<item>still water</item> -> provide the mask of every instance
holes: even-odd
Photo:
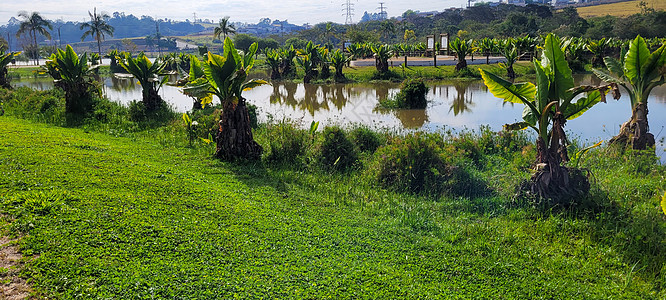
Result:
[[[387,83],[366,83],[315,85],[310,84],[280,83],[258,87],[243,94],[249,102],[258,106],[260,120],[276,120],[289,119],[308,127],[312,120],[320,121],[320,126],[362,124],[377,128],[403,129],[407,130],[418,129],[432,131],[443,128],[462,129],[477,129],[482,125],[488,125],[493,130],[500,130],[503,125],[521,120],[523,105],[502,102],[487,91],[482,81],[450,81],[446,82],[431,83],[427,97],[429,101],[427,108],[418,110],[376,110],[377,101],[399,92],[399,84]],[[621,124],[630,118],[629,97],[623,92],[622,98],[618,101],[609,96],[608,103],[601,103],[585,113],[583,117],[569,121],[566,126],[571,138],[577,138],[586,145],[609,139],[618,133]],[[657,141],[657,154],[666,162],[664,139],[666,135],[666,85],[653,89],[649,102],[649,115],[650,129]],[[141,87],[134,79],[102,78],[104,94],[110,99],[124,104],[141,99]],[[165,85],[160,91],[161,96],[179,112],[191,111],[193,100],[181,93],[179,88]],[[18,86],[26,85],[38,89],[49,89],[54,86],[49,79],[25,79],[13,83]],[[594,75],[576,76],[576,84],[590,84],[597,85],[601,83]]]

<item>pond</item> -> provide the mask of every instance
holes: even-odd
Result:
[[[259,120],[278,120],[287,119],[299,122],[305,127],[313,120],[320,121],[320,126],[333,125],[365,124],[372,127],[410,130],[417,129],[432,131],[443,128],[462,129],[477,129],[482,125],[488,125],[493,130],[500,130],[502,125],[520,120],[523,106],[518,104],[504,103],[488,92],[482,81],[450,81],[430,83],[428,108],[419,110],[379,110],[375,108],[378,100],[397,93],[400,84],[390,83],[365,83],[320,85],[288,83],[278,83],[259,87],[244,93],[249,102],[258,106]],[[566,126],[571,138],[578,138],[588,146],[602,140],[606,141],[618,133],[621,124],[630,118],[629,97],[623,92],[622,97],[618,102],[608,95],[608,103],[601,103],[585,113],[583,117],[567,122]],[[649,115],[650,129],[657,141],[657,154],[666,162],[664,142],[666,122],[666,85],[653,89],[649,102]],[[135,80],[104,77],[103,91],[109,99],[125,104],[141,98],[141,87]],[[180,113],[192,109],[193,100],[181,93],[179,88],[165,85],[160,92],[163,98]],[[12,82],[17,86],[28,86],[38,89],[49,89],[54,86],[49,79],[24,79]],[[592,74],[576,76],[576,84],[590,84],[599,85],[600,81]]]

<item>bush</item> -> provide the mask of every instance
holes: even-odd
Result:
[[[267,126],[264,131],[264,137],[268,142],[264,156],[266,161],[284,164],[300,165],[303,163],[302,159],[306,151],[308,144],[309,136],[307,132],[297,128],[292,123],[281,122],[274,125]]]
[[[358,148],[362,152],[369,152],[373,153],[383,143],[378,133],[366,127],[358,127],[351,131],[350,135],[353,142]]]
[[[358,164],[358,155],[351,141],[347,137],[344,131],[338,127],[326,127],[322,133],[323,138],[320,145],[317,147],[316,158],[318,162],[323,168],[338,171],[345,171],[349,170]]]
[[[128,111],[129,117],[131,121],[137,122],[142,127],[155,127],[159,126],[164,125],[180,116],[180,114],[178,114],[170,107],[164,103],[152,111],[148,111],[144,105],[143,101],[133,101],[129,103]]]
[[[456,159],[460,159],[461,154],[452,146],[445,147],[440,135],[417,133],[402,138],[398,138],[385,146],[379,148],[375,154],[373,165],[370,170],[377,183],[386,188],[407,192],[416,193],[463,195],[470,195],[485,191],[485,187],[479,181],[474,179],[462,168],[453,164]]]
[[[55,89],[44,91],[40,91],[25,87],[19,87],[13,90],[4,90],[4,94],[0,95],[3,99],[1,100],[4,104],[4,108],[7,114],[22,118],[46,122],[51,124],[60,125],[64,125],[66,120],[64,110],[65,105],[64,94],[61,89]]]
[[[427,105],[426,95],[428,91],[428,88],[422,79],[406,79],[402,84],[399,93],[392,97],[384,100],[380,100],[380,106],[384,108],[394,108],[417,109],[424,109]]]

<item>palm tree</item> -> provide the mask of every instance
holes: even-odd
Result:
[[[96,14],[96,8],[94,8],[94,12],[91,14],[89,11],[90,20],[89,22],[81,24],[80,29],[88,28],[81,37],[81,42],[89,35],[95,38],[97,42],[98,46],[98,53],[100,57],[102,57],[101,48],[101,41],[104,40],[105,34],[108,34],[109,36],[113,36],[114,28],[105,21],[110,17],[107,13]]]
[[[33,46],[36,54],[32,57],[36,59],[36,64],[39,64],[38,57],[39,59],[39,54],[37,40],[37,35],[40,34],[48,38],[51,38],[51,36],[47,29],[52,29],[52,27],[48,20],[46,20],[37,12],[33,12],[29,15],[26,11],[22,11],[17,15],[23,19],[15,36],[19,37],[27,32],[31,41],[33,42]]]
[[[214,39],[219,39],[221,34],[225,40],[228,35],[234,34],[236,33],[236,29],[234,25],[230,23],[229,22],[229,17],[223,17],[219,22],[219,26],[214,28]]]

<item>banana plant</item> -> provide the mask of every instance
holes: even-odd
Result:
[[[315,78],[317,73],[316,72],[316,65],[313,60],[312,57],[312,53],[307,53],[309,54],[297,56],[296,61],[297,59],[297,64],[303,69],[304,73],[304,77],[303,82],[307,84],[311,82],[311,80]]]
[[[504,65],[507,71],[507,75],[510,79],[514,79],[516,76],[513,66],[520,56],[518,54],[517,48],[514,40],[510,38],[500,42],[499,51],[506,60]]]
[[[458,38],[450,42],[450,46],[451,50],[453,50],[458,61],[454,69],[457,71],[467,68],[466,56],[467,56],[477,51],[477,49],[474,45],[474,41],[472,39],[466,40],[462,40]]]
[[[208,94],[214,95],[221,100],[222,112],[219,129],[216,140],[217,142],[216,157],[225,160],[233,160],[238,158],[257,159],[261,156],[263,149],[253,138],[246,99],[242,97],[242,92],[269,83],[263,80],[255,79],[246,82],[247,74],[254,64],[254,57],[258,48],[257,43],[253,43],[246,53],[242,54],[237,51],[231,39],[227,37],[224,43],[224,52],[222,56],[208,52],[206,61],[202,62],[206,82],[198,86],[189,86],[184,90],[192,90],[203,91]]]
[[[91,66],[88,65],[88,59],[86,54],[77,55],[71,46],[67,45],[66,50],[58,49],[56,53],[52,54],[49,60],[44,64],[47,71],[54,79],[54,84],[65,92],[66,108],[66,112],[72,114],[84,114],[91,111],[93,106],[92,93],[100,93],[91,77],[99,65]]]
[[[288,48],[284,49],[280,52],[280,73],[282,77],[287,78],[291,78],[295,77],[296,71],[294,61],[295,56],[296,58],[297,52],[292,45]]]
[[[129,73],[133,75],[139,82],[142,87],[142,101],[147,111],[153,111],[159,108],[164,102],[158,93],[160,88],[168,81],[168,77],[164,76],[161,80],[159,77],[166,65],[166,64],[158,59],[152,62],[142,53],[135,59],[128,55],[124,59],[120,61],[120,65]]]
[[[211,104],[213,99],[212,94],[208,93],[207,81],[202,62],[194,54],[189,59],[190,66],[189,67],[189,72],[185,80],[184,85],[183,94],[193,98],[194,100],[193,109],[203,109],[209,104]]]
[[[389,69],[389,65],[388,60],[393,56],[393,52],[389,46],[385,44],[376,46],[372,46],[371,49],[374,55],[375,59],[376,68],[379,73],[383,74],[387,73]]]
[[[271,70],[271,80],[277,80],[281,79],[280,70],[281,61],[280,54],[277,50],[270,49],[266,51],[266,64],[270,66]]]
[[[348,56],[338,49],[331,55],[331,62],[335,69],[335,73],[334,77],[336,82],[344,82],[347,80],[346,79],[343,73],[343,69],[346,64],[352,59]]]
[[[537,155],[535,165],[539,170],[532,178],[530,190],[542,198],[553,199],[561,199],[579,195],[581,185],[570,180],[571,174],[567,168],[561,165],[569,160],[567,152],[567,140],[564,130],[564,126],[567,120],[575,119],[596,104],[605,100],[604,93],[608,90],[609,86],[599,87],[574,87],[574,82],[571,70],[566,61],[558,38],[550,33],[546,38],[541,60],[534,60],[534,65],[536,72],[536,86],[531,83],[511,83],[492,73],[479,69],[485,84],[493,95],[507,102],[524,104],[523,121],[505,126],[507,130],[519,130],[531,127],[537,134]],[[577,97],[586,92],[584,97]],[[587,180],[584,176],[579,180]]]
[[[123,68],[118,64],[119,57],[121,57],[121,53],[117,50],[116,51],[115,49],[110,51],[103,57],[111,59],[110,60],[110,71],[113,73],[123,72]]]
[[[636,150],[643,150],[655,145],[654,136],[649,132],[648,115],[648,99],[651,92],[655,87],[662,85],[666,82],[666,43],[651,53],[645,40],[640,35],[630,42],[629,47],[625,55],[619,60],[609,57],[605,57],[606,70],[594,69],[592,70],[600,79],[623,87],[629,95],[632,112],[631,119],[622,125],[619,134],[611,139],[609,143],[617,143],[629,146]]]
[[[586,45],[586,49],[593,55],[591,63],[595,67],[603,67],[603,58],[605,57],[605,53],[610,46],[612,39],[608,38],[602,38],[599,40],[593,40],[589,41]]]
[[[319,55],[318,55],[320,60],[319,64],[320,72],[319,77],[322,79],[328,79],[330,76],[330,67],[332,63],[331,60],[331,53],[328,48],[323,47],[318,49],[319,51]]]
[[[484,38],[480,40],[479,41],[477,45],[478,45],[479,50],[482,54],[486,56],[486,64],[489,64],[489,58],[492,53],[497,52],[498,48],[498,44],[496,40],[488,38]]]
[[[4,50],[0,55],[0,88],[3,88],[10,89],[11,87],[7,78],[8,71],[7,66],[12,62],[14,58],[20,54],[20,52],[14,52],[4,53]]]

